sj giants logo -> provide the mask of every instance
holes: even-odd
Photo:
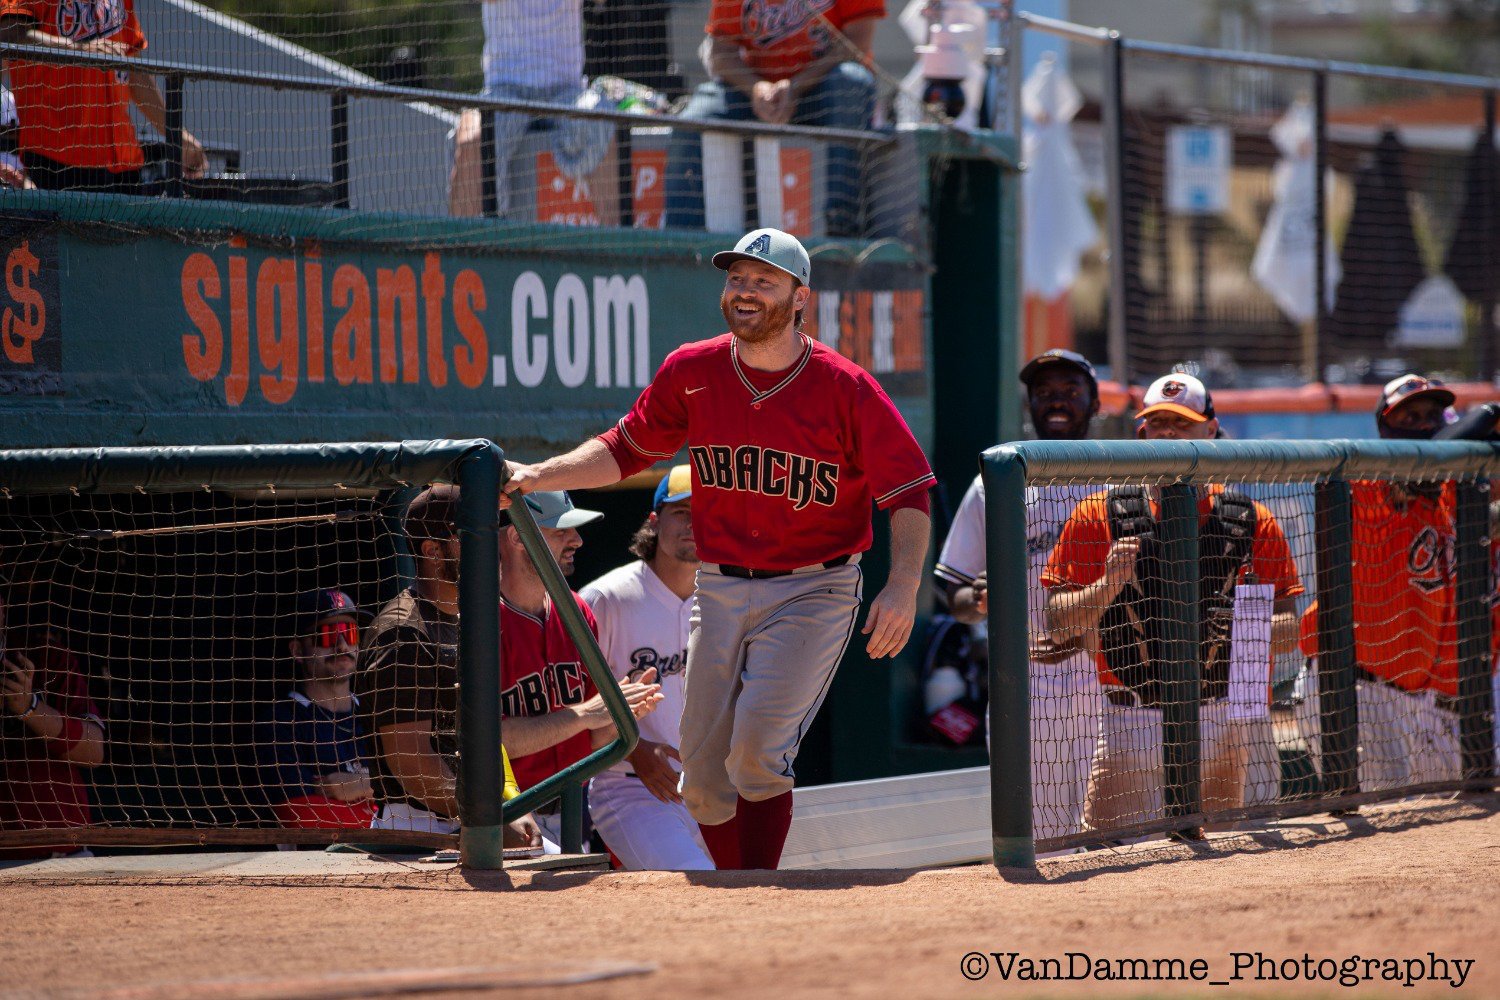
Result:
[[[564,706],[582,702],[586,691],[584,668],[580,662],[563,662],[545,665],[544,670],[523,676],[515,684],[501,692],[502,714],[507,717],[535,717],[548,714]]]
[[[809,33],[815,55],[826,50],[828,39],[827,29],[816,18],[834,7],[835,0],[745,0],[742,6],[741,23],[743,36],[756,48],[767,48],[794,36],[811,24]]]
[[[82,42],[111,35],[120,29],[126,22],[127,14],[124,0],[61,0],[57,9],[56,25],[58,34],[75,42]]]
[[[1422,529],[1413,541],[1408,552],[1408,572],[1412,584],[1426,593],[1433,593],[1448,584],[1447,567],[1453,565],[1453,553],[1454,539],[1452,535],[1441,534],[1430,526]]]
[[[784,497],[791,502],[794,510],[800,511],[813,503],[831,508],[837,501],[839,466],[779,450],[747,445],[737,447],[719,446],[693,446],[689,451],[698,486],[723,490],[756,493],[769,497]]]

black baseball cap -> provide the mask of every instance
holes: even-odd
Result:
[[[1091,362],[1080,353],[1064,349],[1051,349],[1031,359],[1020,371],[1019,380],[1029,388],[1044,368],[1053,365],[1064,365],[1074,368],[1083,374],[1097,393],[1097,374]]]
[[[447,484],[435,484],[422,491],[409,504],[403,520],[408,538],[414,541],[430,540],[442,540],[454,537],[456,530],[456,517],[460,493],[459,486]]]
[[[327,588],[302,593],[298,595],[291,622],[293,634],[297,636],[311,635],[320,622],[327,618],[339,615],[351,616],[360,621],[367,620],[369,616],[360,610],[352,599],[342,590]]]

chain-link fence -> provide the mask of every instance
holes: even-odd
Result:
[[[1380,383],[1411,369],[1453,380],[1489,380],[1497,374],[1496,257],[1500,199],[1496,169],[1493,80],[1146,42],[1022,14],[1023,38],[1062,47],[1064,60],[1093,88],[1074,129],[1085,179],[1093,192],[1103,238],[1085,263],[1070,299],[1078,345],[1128,385],[1181,366],[1221,389],[1304,385],[1309,382]]]

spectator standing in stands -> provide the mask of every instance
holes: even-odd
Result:
[[[485,40],[483,50],[484,98],[510,99],[589,108],[596,106],[598,95],[587,88],[583,72],[584,60],[580,0],[482,0],[481,7]],[[602,220],[608,224],[618,219],[618,187],[611,147],[614,127],[607,121],[561,116],[543,120],[551,127],[553,158],[560,172],[588,191]],[[474,216],[482,213],[481,113],[469,108],[462,113],[455,134],[455,160],[450,182],[450,213],[457,216]],[[501,217],[509,210],[508,166],[515,146],[538,117],[520,112],[495,112],[496,182]]]
[[[1163,658],[1148,623],[1159,612],[1162,582],[1168,569],[1155,542],[1160,497],[1155,487],[1119,487],[1098,492],[1079,503],[1065,524],[1040,580],[1048,592],[1047,616],[1055,641],[1066,642],[1098,633],[1097,663],[1106,701],[1099,739],[1092,764],[1084,821],[1097,830],[1163,816]],[[1269,510],[1234,491],[1215,485],[1199,492],[1202,679],[1200,717],[1203,807],[1207,811],[1237,808],[1242,804],[1253,730],[1228,718],[1228,642],[1234,590],[1241,583],[1262,583],[1274,586],[1267,696],[1271,659],[1296,644],[1295,596],[1303,591],[1280,524]],[[1174,372],[1155,381],[1146,392],[1137,435],[1146,440],[1212,440],[1219,429],[1208,390],[1193,376]],[[1178,835],[1201,840],[1201,828],[1186,828]]]
[[[42,189],[138,193],[144,157],[128,109],[133,102],[154,128],[166,135],[165,104],[155,78],[145,73],[7,59],[6,64],[19,115],[19,148],[29,178]],[[0,0],[0,41],[71,51],[134,57],[148,44],[129,0]],[[186,177],[202,176],[207,161],[199,140],[184,130],[182,138],[182,166]]]
[[[1451,492],[1442,481],[1412,482],[1351,481],[1351,567],[1358,717],[1358,774],[1361,791],[1392,789],[1419,782],[1457,779],[1459,763],[1456,714],[1451,710],[1456,690],[1453,547],[1456,539]],[[1456,395],[1437,381],[1410,373],[1386,384],[1374,414],[1381,439],[1428,440],[1444,425]],[[1319,651],[1318,601],[1303,613],[1301,648],[1311,658],[1299,681],[1299,727],[1315,763],[1321,766],[1321,720],[1316,658]]]
[[[707,25],[708,45],[704,63],[711,80],[699,86],[681,116],[693,120],[713,119],[846,128],[866,128],[873,114],[876,88],[869,66],[876,24],[885,14],[884,0],[841,0],[765,2],[713,0]],[[705,185],[700,132],[676,129],[671,143],[666,190],[666,226],[703,229]],[[827,231],[830,236],[854,236],[860,234],[860,153],[852,147],[827,146]]]
[[[87,826],[91,823],[90,798],[82,771],[104,762],[105,733],[100,713],[89,696],[85,674],[78,658],[64,647],[59,636],[49,629],[6,628],[6,601],[22,593],[0,577],[0,830],[54,829]],[[60,845],[0,850],[0,858],[27,858],[77,852],[77,848]]]
[[[677,465],[661,480],[654,495],[652,510],[632,540],[630,550],[638,559],[609,572],[579,592],[598,620],[600,645],[617,679],[636,679],[654,669],[664,700],[655,712],[641,720],[641,741],[630,757],[594,778],[590,786],[590,811],[596,827],[623,868],[633,870],[710,870],[714,868],[697,825],[678,794],[680,729],[690,617],[699,562],[692,530],[690,466]]]
[[[368,827],[375,813],[369,771],[361,759],[360,735],[356,712],[358,701],[350,688],[359,646],[359,613],[352,599],[341,590],[321,589],[299,595],[287,649],[299,675],[296,684],[259,725],[255,742],[267,792],[281,826],[296,828]]]
[[[501,705],[506,743],[518,788],[523,791],[574,763],[614,738],[617,729],[576,648],[506,512],[502,512],[500,547],[501,577]],[[597,512],[576,508],[565,492],[535,492],[524,497],[551,552],[565,576],[571,574],[582,540],[578,528],[604,516]],[[662,699],[656,668],[649,668],[634,680],[620,686],[637,719],[652,711]],[[556,853],[562,838],[556,800],[536,815],[548,853]],[[600,631],[590,608],[577,594],[572,594],[595,636]]]
[[[1087,644],[1075,640],[1057,644],[1048,633],[1040,577],[1064,523],[1078,502],[1098,491],[1097,487],[1065,483],[1027,488],[1027,548],[1030,558],[1030,673],[1034,832],[1038,839],[1076,833],[1080,830],[1089,763],[1097,735],[1103,696]],[[1099,406],[1097,378],[1093,365],[1079,353],[1052,349],[1030,360],[1020,372],[1035,433],[1040,440],[1086,440]],[[945,590],[954,619],[972,625],[984,622],[988,612],[986,552],[985,494],[982,478],[977,475],[965,494],[934,570],[938,582]]]

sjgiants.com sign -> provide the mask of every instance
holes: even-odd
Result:
[[[182,367],[194,381],[218,384],[229,407],[255,398],[274,405],[290,403],[304,385],[351,390],[381,384],[443,390],[556,387],[586,390],[644,388],[667,352],[682,343],[722,332],[722,322],[684,330],[682,303],[668,302],[653,351],[652,301],[646,276],[640,273],[581,273],[555,269],[545,278],[542,266],[513,275],[485,260],[428,252],[420,258],[388,258],[375,267],[366,255],[325,257],[315,246],[295,256],[252,254],[239,239],[223,249],[193,251],[182,262],[178,279],[185,325],[180,338]],[[925,378],[923,291],[826,290],[817,293],[806,314],[806,331],[880,376]],[[690,289],[694,307],[715,308],[712,294]]]
[[[485,385],[535,387],[552,378],[565,387],[644,387],[650,379],[650,310],[645,281],[640,275],[581,276],[566,272],[550,284],[534,271],[521,272],[507,289],[492,288],[475,268],[447,262],[436,252],[425,253],[421,266],[366,267],[353,262],[325,262],[315,248],[300,257],[266,257],[252,269],[247,255],[231,244],[228,254],[192,253],[181,266],[180,289],[189,329],[182,337],[182,360],[189,375],[200,382],[222,380],[225,402],[238,407],[253,389],[269,404],[288,403],[303,382],[354,386],[378,382],[444,389],[451,383],[475,390]]]
[[[0,289],[0,394],[59,395],[64,391],[62,376],[62,325],[58,273],[58,246],[55,231],[46,223],[6,219],[0,237],[0,257],[4,271]]]

